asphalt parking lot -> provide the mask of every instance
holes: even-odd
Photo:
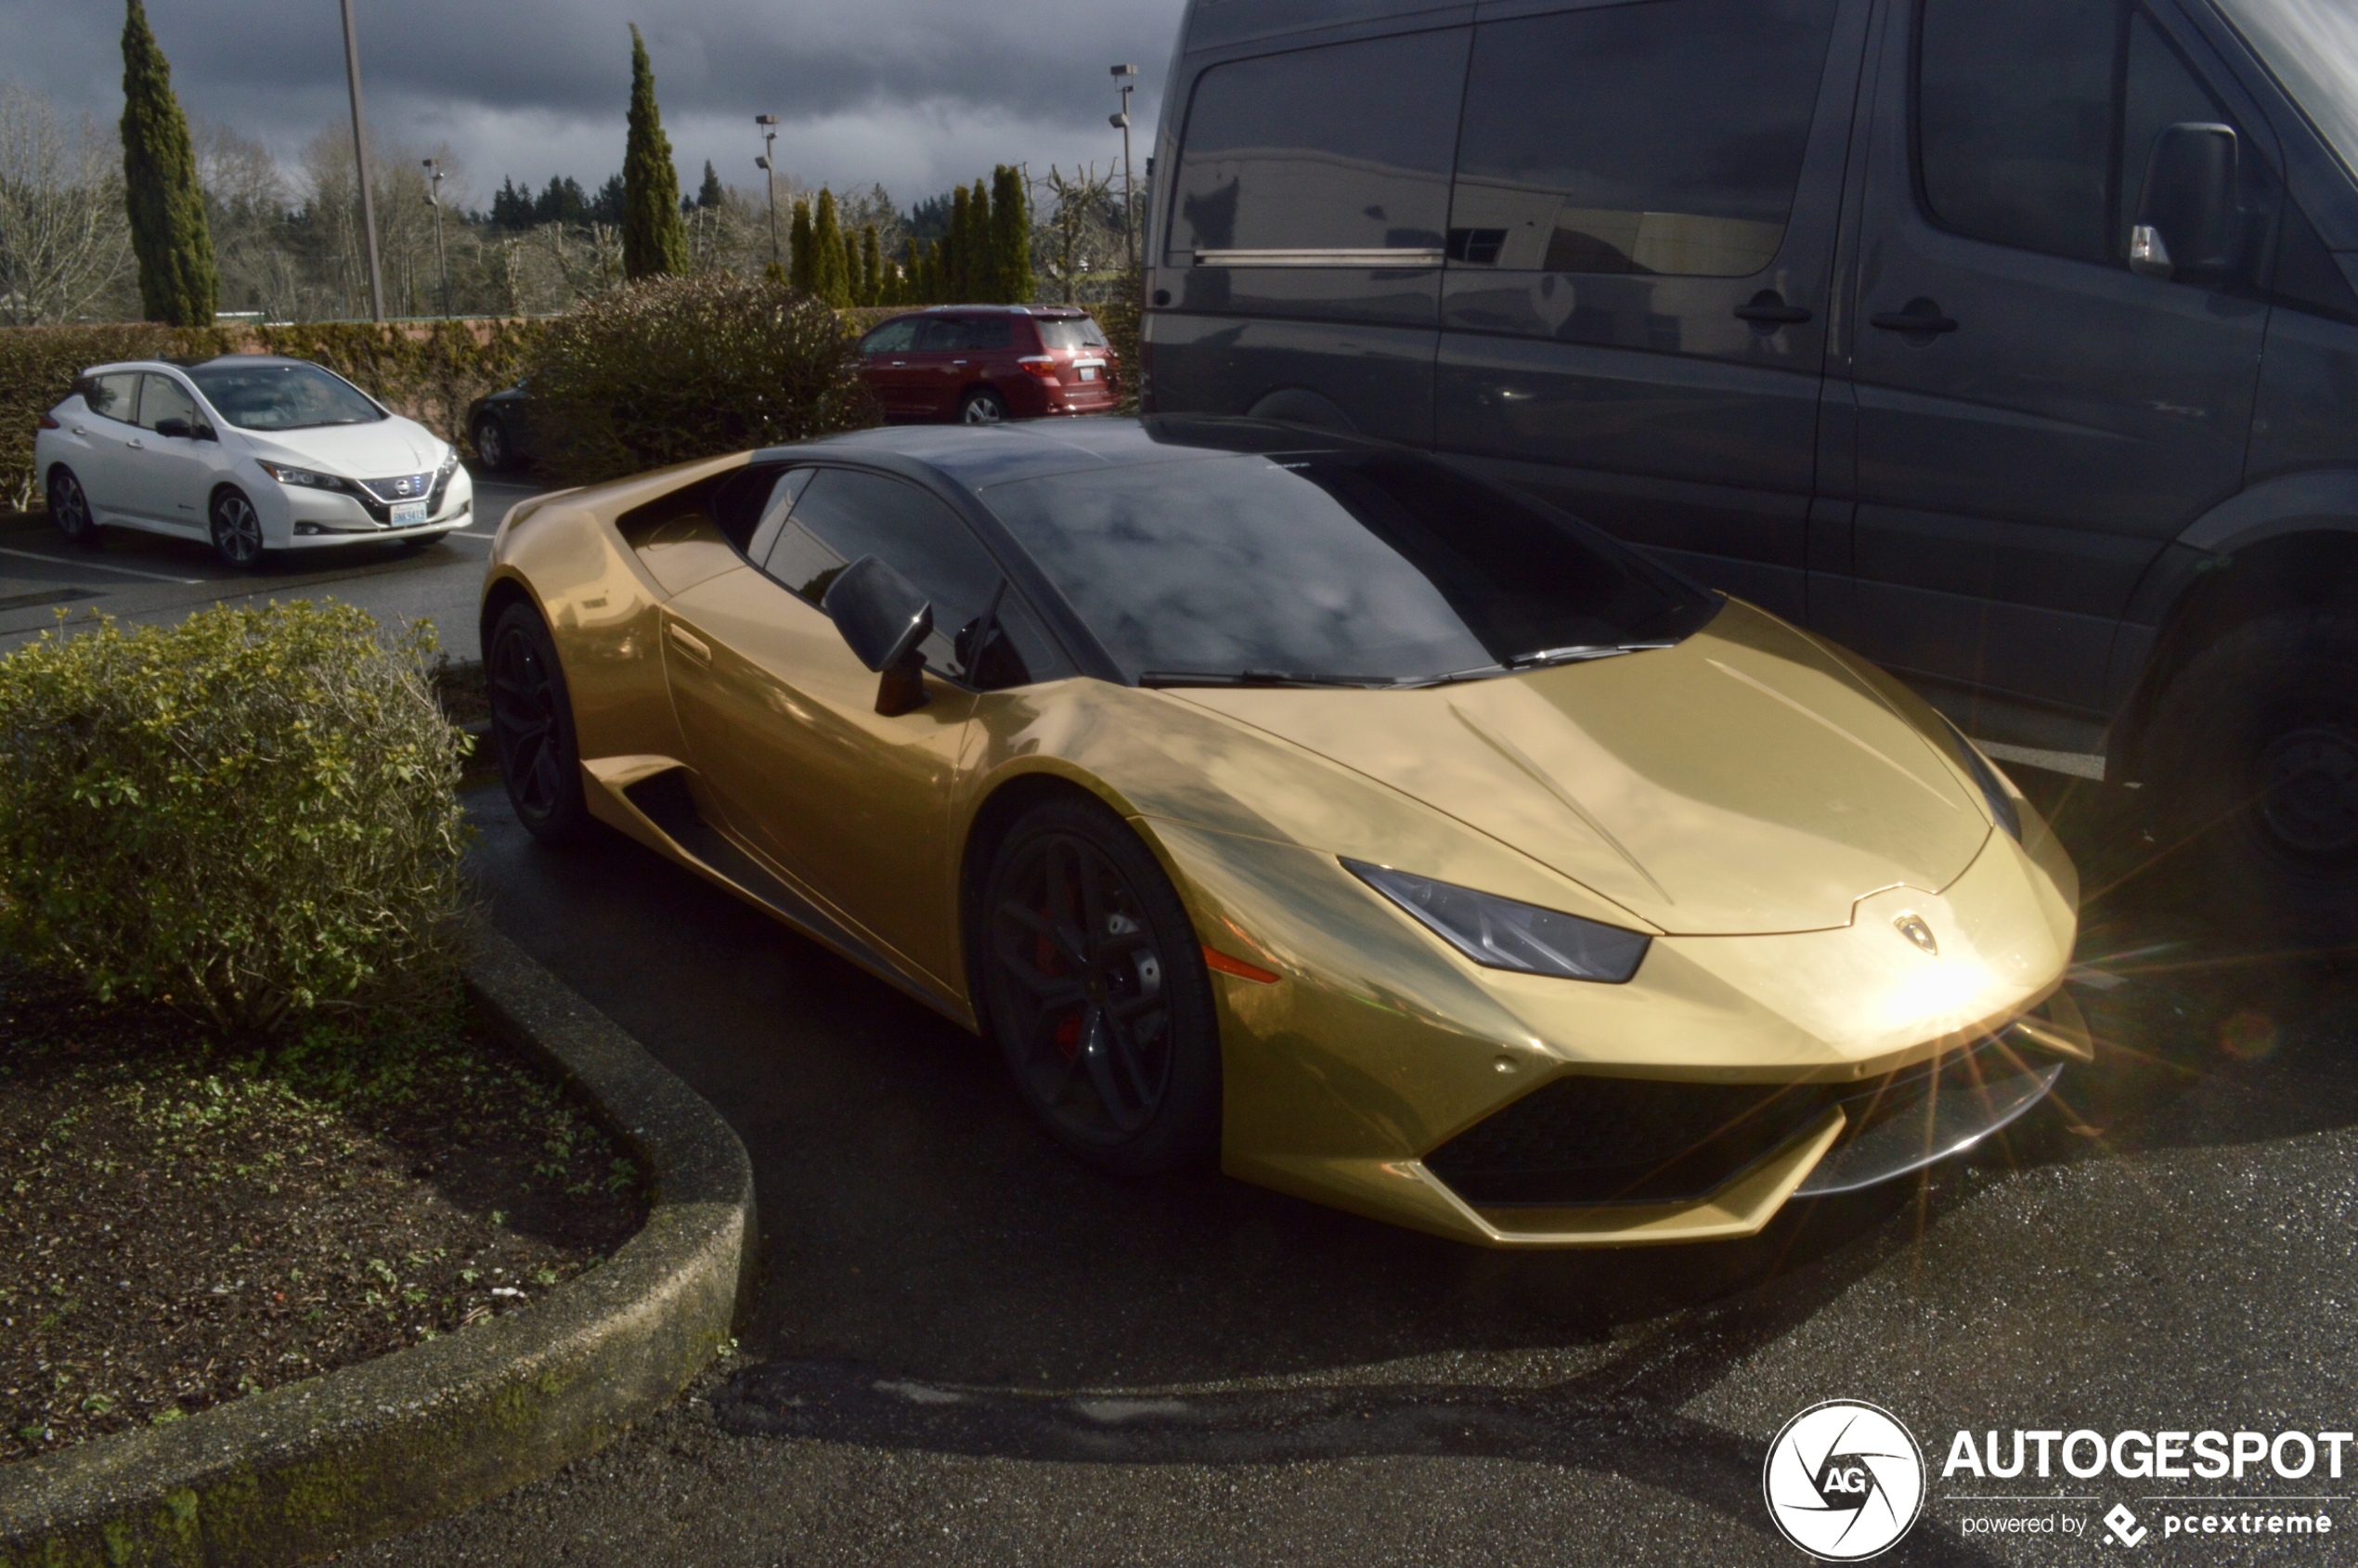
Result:
[[[2358,985],[2326,963],[2269,960],[2138,914],[2140,882],[2098,898],[2086,928],[2078,991],[2106,1045],[2105,1067],[2004,1141],[1920,1183],[1794,1209],[1752,1242],[1694,1249],[1509,1256],[1424,1239],[1206,1174],[1131,1186],[1084,1173],[1033,1132],[987,1050],[890,990],[617,837],[564,854],[533,847],[495,789],[474,794],[475,870],[495,922],[658,1054],[730,1118],[754,1156],[762,1212],[761,1299],[734,1355],[665,1414],[549,1481],[348,1559],[363,1562],[1795,1563],[1762,1506],[1762,1455],[1788,1417],[1832,1396],[1871,1400],[1899,1415],[1929,1453],[1928,1507],[1890,1562],[2079,1562],[2109,1549],[2101,1518],[2117,1502],[2150,1516],[2189,1493],[2271,1498],[2196,1507],[2320,1509],[2358,1533],[2358,1478],[2196,1482],[1943,1479],[1940,1463],[1956,1430],[2351,1429],[2358,1293]],[[2152,1530],[2138,1557],[2204,1562],[2358,1561],[2343,1536],[2194,1541]],[[2008,1510],[2075,1520],[2082,1534],[1987,1536],[1972,1522]]]
[[[198,541],[115,528],[103,529],[98,550],[77,550],[36,517],[0,523],[0,654],[58,625],[61,610],[69,626],[87,625],[101,614],[127,622],[171,622],[214,603],[330,597],[361,605],[389,625],[433,619],[442,651],[461,663],[479,658],[474,611],[492,536],[506,509],[539,489],[536,486],[477,478],[473,518],[467,526],[423,549],[369,543],[310,551],[269,562],[262,572],[241,573],[227,566]]]

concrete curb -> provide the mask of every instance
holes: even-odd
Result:
[[[654,1180],[654,1201],[645,1227],[610,1260],[530,1307],[391,1355],[204,1411],[184,1421],[115,1434],[0,1470],[0,1565],[291,1563],[317,1559],[469,1508],[590,1453],[672,1397],[725,1343],[752,1288],[756,1222],[751,1165],[740,1141],[713,1109],[634,1041],[507,940],[486,929],[473,939],[466,968],[469,990],[487,1019],[594,1103]]]

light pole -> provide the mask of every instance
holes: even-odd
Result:
[[[430,177],[430,188],[427,199],[435,211],[435,231],[438,268],[440,273],[443,314],[447,320],[452,315],[449,283],[443,229],[443,212],[439,200],[439,186],[446,177],[446,171],[440,167],[437,160],[430,158],[421,162]]]
[[[757,164],[765,174],[768,194],[769,221],[772,246],[772,266],[782,266],[775,201],[774,143],[777,135],[778,116],[765,113],[754,117],[765,144],[765,152],[757,158]]]
[[[382,274],[368,165],[359,66],[352,0],[341,0],[350,100],[353,117],[359,204],[369,269],[372,319],[382,325],[385,318]]]
[[[1124,233],[1130,270],[1134,274],[1138,269],[1138,257],[1134,228],[1134,197],[1132,175],[1129,103],[1137,74],[1137,67],[1130,64],[1118,64],[1110,67],[1110,74],[1117,83],[1122,104],[1121,110],[1110,118],[1109,123],[1122,131],[1124,182]]]

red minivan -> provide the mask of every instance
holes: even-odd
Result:
[[[861,342],[864,377],[892,421],[954,420],[970,424],[993,424],[1008,419],[1109,411],[1117,404],[1119,362],[1097,322],[1074,306],[938,305],[891,318],[871,330]]]

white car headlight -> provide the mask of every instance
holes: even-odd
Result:
[[[335,490],[346,489],[345,482],[338,477],[305,469],[257,459],[257,465],[272,478],[284,485]]]
[[[1345,867],[1478,965],[1537,974],[1607,983],[1624,983],[1635,974],[1652,940],[1642,933],[1367,863],[1344,859]]]

